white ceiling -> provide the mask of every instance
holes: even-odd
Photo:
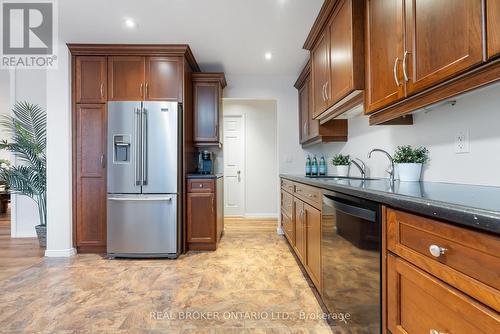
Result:
[[[224,71],[228,74],[250,74],[295,75],[299,73],[309,53],[301,48],[324,0],[124,0],[59,0],[58,4],[59,8],[59,35],[66,42],[95,43],[186,43],[190,45],[201,68],[205,71]],[[126,28],[124,22],[128,17],[138,22],[135,29]],[[270,50],[273,54],[273,59],[267,62],[263,55]]]

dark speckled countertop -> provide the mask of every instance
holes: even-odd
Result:
[[[460,225],[486,231],[500,235],[500,187],[494,187],[458,184],[431,182],[402,182],[396,181],[392,190],[387,179],[374,180],[336,179],[313,178],[296,175],[282,174],[281,177],[298,182],[325,189],[363,198],[393,207],[426,216],[445,220]]]
[[[187,177],[187,179],[217,179],[223,177],[223,174],[188,174]]]

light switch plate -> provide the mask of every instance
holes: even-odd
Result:
[[[458,131],[455,137],[455,151],[457,154],[468,153],[470,152],[469,131],[469,130]]]

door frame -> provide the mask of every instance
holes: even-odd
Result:
[[[241,215],[224,215],[225,218],[238,217],[238,218],[246,216],[246,181],[246,139],[245,126],[246,122],[244,113],[240,111],[228,114],[223,113],[223,123],[226,118],[241,118],[241,126],[240,130],[241,140],[241,148],[242,162],[240,168],[242,176],[241,179],[241,187],[240,191],[241,195]],[[227,191],[224,191],[224,213],[226,210],[226,200]],[[223,143],[224,141],[226,128],[224,126],[223,131]],[[223,172],[225,169],[225,162],[223,164]],[[223,146],[223,151],[225,151],[225,146]],[[224,158],[225,159],[225,154],[223,154]]]

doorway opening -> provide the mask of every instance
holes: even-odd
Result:
[[[278,217],[278,185],[279,181],[278,168],[277,113],[277,100],[229,99],[224,99],[223,149],[224,195],[224,213],[227,220],[248,220],[256,222],[263,222],[276,221]]]

